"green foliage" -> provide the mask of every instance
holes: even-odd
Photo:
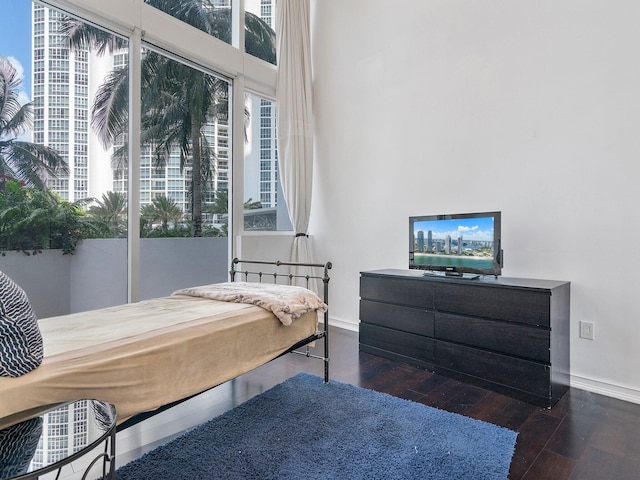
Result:
[[[174,237],[178,236],[183,237],[190,237],[190,228],[185,227],[179,223],[183,216],[181,209],[173,200],[163,195],[159,195],[153,199],[151,204],[145,205],[141,210],[141,236],[150,237]]]
[[[228,224],[224,223],[219,228],[214,226],[209,225],[203,228],[203,237],[228,237]]]
[[[72,254],[81,239],[91,235],[92,225],[83,221],[84,213],[78,206],[60,200],[56,195],[49,191],[24,187],[15,180],[8,180],[0,184],[0,251],[21,251],[27,254],[35,254],[40,252],[44,249],[61,249],[64,254]]]
[[[28,255],[34,255],[48,249],[60,249],[65,254],[73,254],[77,245],[82,239],[93,238],[125,238],[127,233],[127,208],[126,195],[118,192],[107,192],[86,211],[80,205],[63,201],[53,192],[24,186],[14,180],[0,180],[0,252],[13,251],[20,251]],[[141,217],[141,237],[148,238],[183,237],[191,237],[191,224],[182,220],[183,214],[173,201],[164,197],[157,197],[152,204],[144,206]],[[226,225],[221,228],[209,226],[203,230],[203,237],[227,237]]]
[[[94,205],[89,206],[88,217],[92,222],[96,229],[98,238],[125,238],[127,234],[127,199],[126,194],[119,192],[108,191],[102,195],[101,200],[96,200]]]

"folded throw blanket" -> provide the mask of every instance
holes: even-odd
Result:
[[[311,311],[327,312],[327,305],[313,292],[303,287],[249,282],[227,282],[183,289],[173,292],[173,295],[184,295],[208,298],[221,301],[250,304],[259,306],[271,312],[286,326],[291,325],[294,320]]]

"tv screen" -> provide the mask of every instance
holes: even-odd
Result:
[[[409,217],[409,268],[423,270],[437,274],[456,276],[476,277],[480,275],[500,275],[502,266],[501,233],[501,212],[484,212],[480,213],[416,216]]]

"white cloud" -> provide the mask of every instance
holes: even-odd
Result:
[[[443,236],[445,235],[449,235],[453,238],[457,238],[458,236],[462,236],[468,240],[493,240],[493,230],[482,231],[478,225],[472,226],[463,226],[459,225],[457,229],[453,231],[447,232],[443,232]]]
[[[11,65],[15,68],[18,74],[21,81],[25,80],[24,79],[24,68],[22,64],[19,60],[12,56],[8,56],[7,59]]]
[[[24,80],[24,76],[25,72],[22,64],[19,60],[12,56],[8,56],[7,59],[14,68],[15,68],[21,82]],[[24,105],[30,102],[30,98],[28,92],[24,88],[22,83],[18,86],[17,93],[18,97],[18,101],[20,105]],[[16,138],[17,140],[24,141],[31,141],[31,132],[27,131]]]
[[[23,91],[22,89],[18,91],[18,100],[20,104],[21,105],[25,105],[25,104],[30,102],[30,99],[28,94],[24,89]]]
[[[8,56],[7,59],[10,63],[16,70],[21,81],[24,81],[24,68],[22,64],[19,60],[12,56]],[[18,87],[18,100],[21,105],[27,104],[30,100],[28,92],[23,88],[22,82]]]

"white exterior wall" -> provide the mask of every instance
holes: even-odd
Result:
[[[635,299],[640,252],[632,240],[640,237],[638,171],[640,141],[640,59],[635,50],[640,41],[640,4],[633,0],[540,0],[536,1],[412,0],[356,0],[340,1],[312,0],[313,63],[316,134],[314,199],[310,228],[318,258],[333,260],[331,316],[358,328],[359,271],[381,268],[407,268],[408,215],[501,210],[506,276],[571,280],[571,376],[575,386],[640,402],[640,349],[639,314]],[[595,341],[578,337],[580,320],[595,322]]]
[[[127,303],[127,239],[89,239],[81,241],[73,255],[63,255],[60,250],[45,250],[35,255],[26,255],[20,252],[6,252],[0,259],[0,269],[24,289],[38,318],[43,318],[103,308]],[[230,264],[227,251],[228,239],[221,237],[202,237],[198,238],[175,238],[141,239],[141,300],[170,295],[176,289],[227,281]]]

